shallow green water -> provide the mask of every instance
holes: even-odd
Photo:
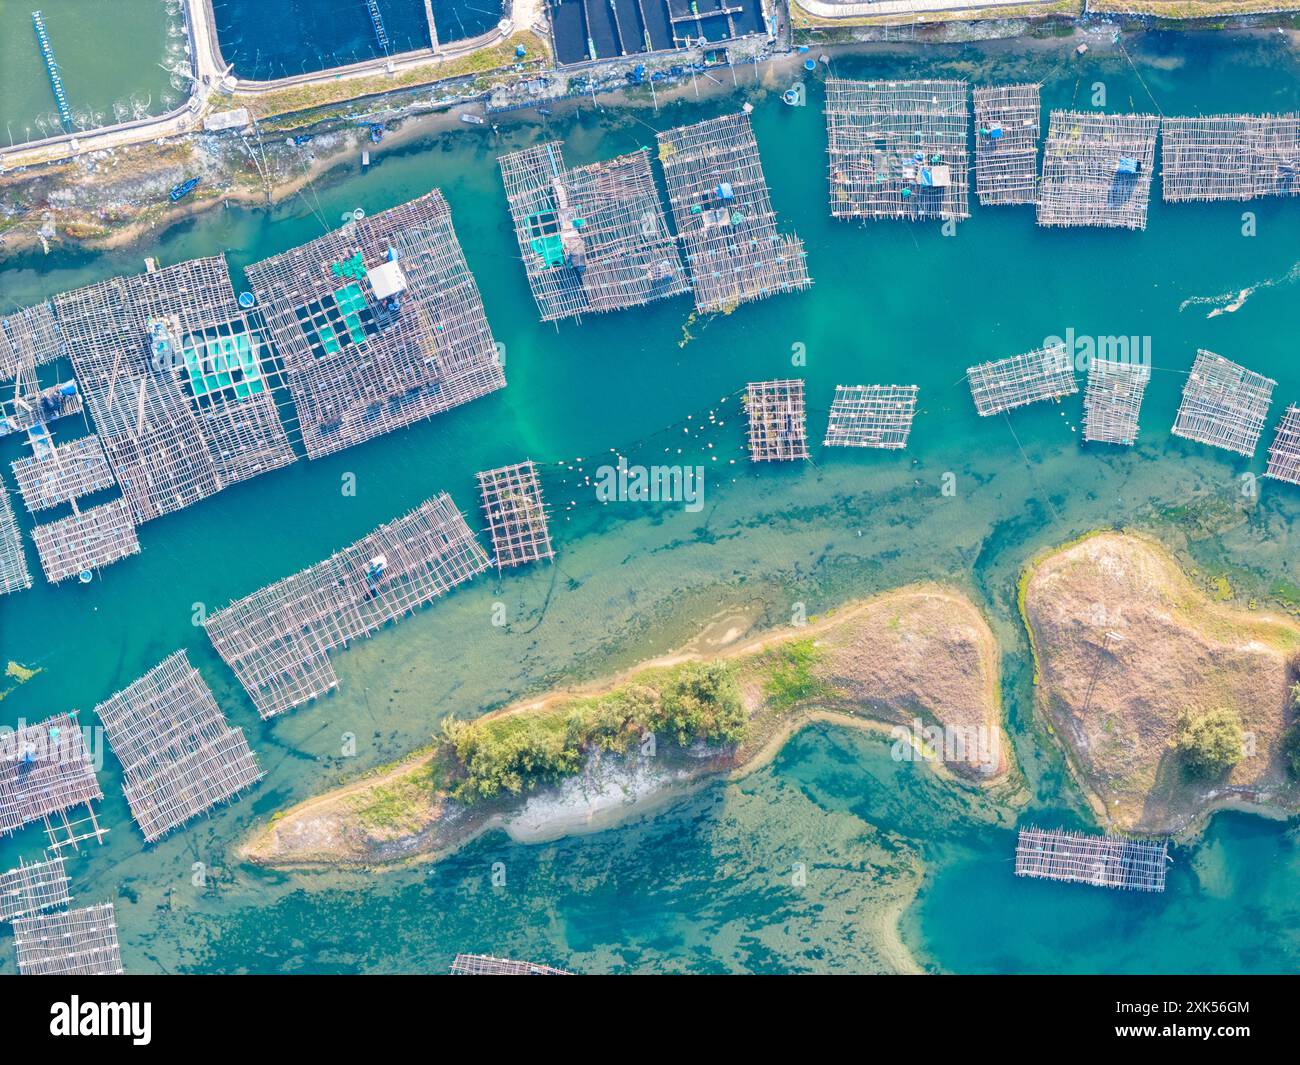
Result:
[[[806,240],[815,287],[689,326],[686,299],[556,329],[536,323],[493,163],[496,153],[537,137],[540,126],[460,131],[380,154],[369,175],[351,174],[268,215],[224,210],[128,253],[31,259],[3,272],[4,305],[21,304],[102,275],[136,270],[146,253],[170,262],[227,248],[234,268],[317,235],[355,205],[374,212],[438,185],[445,193],[505,358],[509,388],[460,411],[316,463],[301,462],[141,529],[142,556],[110,568],[92,586],[37,589],[0,601],[0,655],[46,670],[0,703],[0,723],[94,704],[183,645],[261,757],[268,778],[240,804],[148,849],[130,821],[111,753],[102,775],[109,843],[72,863],[73,891],[82,903],[115,897],[128,970],[436,970],[462,948],[530,956],[586,970],[856,969],[882,967],[881,915],[922,885],[901,923],[904,942],[923,966],[945,970],[1284,969],[1294,967],[1297,863],[1288,827],[1243,816],[1217,817],[1202,845],[1178,850],[1168,893],[1157,900],[1013,880],[1009,815],[911,765],[893,763],[881,741],[828,729],[806,733],[746,782],[710,787],[646,822],[537,848],[487,837],[440,866],[376,876],[285,877],[229,864],[227,847],[262,816],[421,744],[443,713],[470,715],[570,676],[595,676],[678,644],[723,607],[759,607],[767,624],[919,578],[957,582],[986,607],[1001,642],[1012,734],[1040,822],[1081,824],[1078,800],[1049,741],[1034,732],[1026,648],[1013,608],[1016,572],[1033,551],[1111,522],[1143,525],[1188,548],[1205,574],[1225,573],[1243,597],[1294,586],[1300,491],[1261,481],[1259,500],[1242,497],[1240,475],[1264,467],[1171,439],[1167,430],[1196,347],[1211,348],[1279,380],[1273,414],[1300,395],[1292,338],[1300,225],[1295,203],[1153,207],[1146,233],[1039,231],[1028,209],[979,210],[949,238],[936,226],[833,224],[827,216],[819,90],[801,110],[751,89],[756,129],[777,211]],[[474,471],[527,456],[542,462],[560,553],[556,566],[480,581],[336,659],[341,691],[265,726],[190,620],[196,603],[215,607],[313,561],[444,488],[475,521]],[[1087,106],[1095,82],[1105,83],[1111,109],[1160,107],[1166,114],[1300,107],[1300,73],[1275,36],[1251,40],[1146,38],[1125,57],[1074,59],[1064,45],[1010,45],[836,60],[836,74],[906,76],[934,72],[980,81],[1045,78],[1045,103]],[[1150,335],[1155,369],[1135,450],[1080,449],[1080,398],[980,421],[961,377],[968,364],[1027,350],[1071,327],[1080,335]],[[745,460],[736,392],[748,381],[796,372],[807,379],[812,436],[818,435],[835,383],[917,382],[921,409],[905,454],[840,455],[814,449],[815,465],[753,471]],[[707,466],[705,509],[598,503],[582,480],[613,447],[635,461],[699,461]],[[654,142],[652,131],[738,105],[736,97],[653,112],[592,112],[553,126],[575,163]],[[41,850],[35,830],[0,845],[0,869]],[[1255,288],[1240,312],[1209,318],[1200,300]],[[1257,215],[1258,236],[1241,236],[1243,208]],[[0,971],[13,971],[12,946],[0,935]],[[492,863],[504,863],[506,887],[491,887]],[[340,494],[343,474],[356,473],[357,496]],[[956,475],[956,496],[940,494],[944,473]],[[194,862],[208,869],[206,888],[193,886]],[[807,367],[791,368],[795,344],[807,352]],[[490,625],[498,601],[510,624]]]
[[[170,110],[188,95],[188,84],[170,73],[177,63],[186,62],[184,29],[178,3],[161,0],[41,0],[35,3],[0,0],[0,119],[5,145],[62,133],[55,100],[32,25],[31,12],[41,10],[78,130]]]

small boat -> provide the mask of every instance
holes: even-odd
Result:
[[[169,198],[173,202],[179,201],[195,189],[199,185],[200,181],[199,177],[194,177],[176,185],[170,190]]]
[[[459,117],[462,122],[469,124],[481,125],[485,124],[485,118],[478,115],[467,113],[461,113]]]

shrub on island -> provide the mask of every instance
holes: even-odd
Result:
[[[603,695],[573,701],[550,710],[520,712],[466,722],[450,719],[444,723],[440,744],[452,763],[454,778],[449,791],[454,798],[465,803],[523,792],[579,773],[592,751],[629,752],[648,735],[666,736],[682,747],[698,741],[716,745],[733,745],[743,738],[748,720],[733,670],[724,663],[689,663],[639,683],[630,683]]]
[[[1174,744],[1182,757],[1184,766],[1191,775],[1204,779],[1216,779],[1224,775],[1242,760],[1244,735],[1240,717],[1234,710],[1220,708],[1198,715],[1186,711],[1180,718]]]

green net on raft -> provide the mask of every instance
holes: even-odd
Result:
[[[236,398],[242,399],[265,392],[266,387],[254,349],[252,339],[247,332],[228,337],[187,337],[182,346],[181,352],[194,396],[201,397],[228,389]]]
[[[359,280],[367,274],[362,254],[359,250],[351,258],[332,263],[330,268],[332,273],[335,277]]]
[[[366,334],[359,315],[367,306],[365,297],[359,285],[354,283],[337,290],[333,295],[342,315],[343,321],[353,341],[359,345],[364,344],[366,340]]]

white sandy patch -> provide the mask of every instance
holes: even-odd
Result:
[[[663,805],[678,794],[694,775],[682,769],[668,770],[648,759],[598,759],[591,762],[583,774],[530,797],[519,811],[504,818],[500,825],[514,841],[528,843],[547,842],[567,835],[597,832]]]

